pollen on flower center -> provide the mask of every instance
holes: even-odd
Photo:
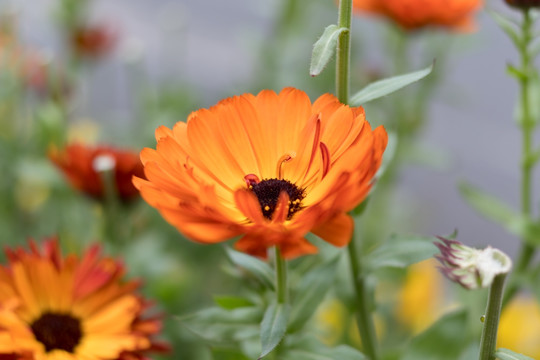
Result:
[[[282,192],[286,192],[289,197],[289,206],[287,219],[291,219],[294,214],[302,208],[302,201],[305,196],[305,190],[299,188],[294,184],[286,180],[280,179],[264,179],[259,182],[250,182],[249,187],[258,198],[263,216],[270,220],[276,208],[279,197]]]
[[[82,333],[80,320],[68,314],[62,314],[46,312],[38,319],[30,325],[36,339],[44,345],[47,352],[57,349],[73,353],[75,348],[79,343],[82,337]]]

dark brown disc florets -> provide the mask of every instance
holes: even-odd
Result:
[[[82,337],[82,333],[80,320],[67,314],[63,314],[46,312],[39,318],[31,324],[31,328],[36,340],[42,343],[45,347],[46,353],[56,349],[74,353],[75,348],[79,343]]]
[[[305,190],[299,188],[294,184],[286,180],[280,179],[264,179],[259,182],[250,182],[249,187],[258,198],[263,216],[270,220],[276,208],[279,197],[282,192],[286,192],[289,197],[289,208],[287,218],[289,221],[293,216],[294,214],[302,208],[302,201],[305,196]]]

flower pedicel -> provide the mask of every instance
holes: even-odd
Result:
[[[142,150],[141,155],[147,180],[135,177],[134,183],[148,203],[158,209],[164,218],[190,239],[203,243],[218,243],[240,235],[235,248],[253,255],[265,258],[268,248],[277,246],[286,259],[317,252],[317,248],[303,237],[310,231],[335,246],[345,246],[350,240],[353,227],[352,217],[346,214],[364,200],[372,186],[373,178],[380,165],[387,140],[387,134],[381,126],[372,131],[361,107],[354,108],[341,104],[333,95],[324,94],[312,104],[305,92],[288,87],[279,93],[267,90],[256,95],[246,94],[226,99],[209,109],[198,110],[189,116],[187,123],[179,122],[171,129],[162,126],[156,130],[157,148]]]

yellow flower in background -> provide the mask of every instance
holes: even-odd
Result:
[[[350,342],[356,346],[361,346],[361,340],[354,313],[351,313],[342,302],[335,298],[331,298],[322,303],[315,315],[315,327],[319,340],[329,346],[337,345],[342,342],[344,338],[348,338]],[[374,325],[377,338],[381,338],[385,332],[385,325],[380,316],[374,313]]]
[[[152,337],[161,330],[160,318],[150,317],[144,318],[143,313],[150,304],[133,291],[140,285],[135,281],[123,281],[124,269],[119,262],[111,258],[100,257],[98,246],[90,247],[81,258],[74,255],[62,256],[55,240],[44,241],[42,248],[31,242],[29,251],[20,248],[6,251],[9,262],[7,266],[0,266],[0,359],[65,360],[145,360],[148,352],[166,350],[167,346],[156,342]]]
[[[437,262],[433,259],[429,259],[413,265],[408,268],[406,277],[404,283],[398,293],[396,308],[396,315],[397,319],[415,334],[421,332],[431,325],[435,320],[439,318],[444,307],[444,279],[437,269]]]
[[[67,136],[67,143],[78,143],[88,145],[92,145],[96,144],[99,138],[100,130],[100,125],[95,121],[91,119],[81,119],[69,125]]]
[[[531,357],[535,359],[540,359],[540,305],[536,299],[531,296],[517,296],[503,310],[501,316],[499,325],[497,347],[503,347]]]
[[[353,220],[347,213],[363,201],[370,191],[374,177],[381,163],[388,136],[382,126],[373,130],[366,120],[363,108],[343,105],[331,94],[322,95],[313,104],[303,91],[287,87],[278,94],[273,91],[265,90],[256,95],[246,94],[222,100],[215,106],[192,113],[186,122],[179,122],[171,129],[162,126],[156,130],[157,149],[145,149],[140,153],[147,180],[135,178],[134,183],[148,203],[159,210],[163,217],[188,238],[201,243],[219,243],[241,235],[235,246],[239,250],[255,256],[265,257],[268,249],[277,245],[286,259],[317,252],[317,248],[305,239],[305,235],[311,232],[335,246],[344,246],[350,241],[353,227]]]

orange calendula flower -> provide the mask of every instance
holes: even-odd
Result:
[[[122,265],[114,259],[100,257],[98,246],[91,247],[81,258],[74,255],[62,256],[55,239],[44,241],[41,248],[31,241],[29,251],[23,249],[5,250],[9,261],[8,266],[0,266],[0,359],[65,360],[144,360],[148,352],[168,350],[166,345],[157,342],[152,338],[161,330],[161,320],[155,317],[143,318],[143,313],[150,304],[133,292],[140,284],[135,281],[122,281],[124,270]]]
[[[72,186],[88,195],[98,199],[104,198],[105,194],[105,188],[99,171],[112,170],[114,173],[114,177],[117,193],[120,198],[125,201],[137,196],[139,191],[134,187],[131,179],[134,175],[144,177],[143,167],[137,154],[131,151],[119,149],[107,146],[101,146],[93,147],[80,144],[71,144],[62,151],[56,149],[52,149],[49,155],[50,158],[64,174]]]
[[[143,149],[141,156],[147,180],[135,178],[134,182],[147,202],[158,209],[164,218],[190,239],[203,243],[216,243],[241,235],[235,248],[253,255],[265,258],[268,247],[278,246],[286,259],[317,252],[317,248],[304,238],[309,231],[337,246],[344,246],[350,241],[353,225],[352,219],[346,213],[365,199],[372,185],[372,180],[380,165],[388,136],[382,127],[373,130],[366,120],[362,107],[352,108],[342,104],[332,95],[325,94],[312,103],[304,92],[288,87],[278,94],[267,89],[257,95],[247,94],[223,100],[211,108],[198,110],[189,116],[187,123],[179,122],[171,129],[162,126],[156,130],[157,149]]]
[[[444,1],[438,0],[354,0],[353,5],[355,11],[360,12],[368,12],[378,14],[386,17],[392,20],[406,30],[414,30],[430,26],[439,26],[458,30],[469,31],[474,28],[473,13],[482,6],[482,0],[448,0]]]

